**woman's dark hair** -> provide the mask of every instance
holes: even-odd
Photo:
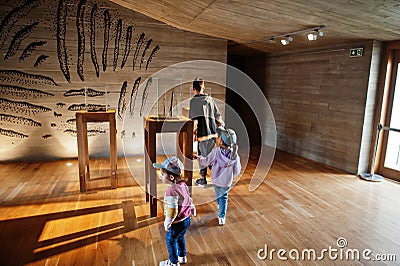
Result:
[[[200,78],[196,78],[193,82],[193,87],[196,91],[200,92],[201,91],[201,87],[203,86],[201,86],[204,82],[204,80]]]

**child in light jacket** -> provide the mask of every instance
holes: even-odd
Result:
[[[214,187],[216,199],[218,206],[218,219],[219,225],[224,225],[226,221],[226,214],[228,202],[228,193],[232,186],[233,178],[240,174],[241,168],[240,158],[238,154],[237,137],[235,131],[231,129],[222,127],[217,128],[218,137],[217,141],[218,145],[212,152],[205,157],[194,155],[194,157],[198,159],[200,165],[212,165],[211,177]]]

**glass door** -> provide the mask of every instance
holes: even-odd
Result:
[[[397,49],[394,53],[392,74],[391,81],[389,86],[388,99],[385,118],[383,119],[384,123],[384,128],[382,134],[383,137],[382,142],[382,152],[379,163],[379,171],[383,176],[400,181],[400,53]]]

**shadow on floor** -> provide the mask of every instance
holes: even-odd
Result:
[[[132,201],[123,201],[122,203],[62,212],[58,212],[41,215],[5,220],[0,222],[0,257],[1,265],[23,265],[40,260],[74,249],[107,239],[162,221],[164,217],[147,218],[149,217],[136,217],[135,211],[135,203]],[[86,215],[110,211],[122,209],[123,215],[123,221],[108,224],[81,231],[44,240],[39,240],[47,223],[59,219],[66,219]]]

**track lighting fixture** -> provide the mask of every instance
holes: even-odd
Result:
[[[281,44],[285,46],[289,44],[289,43],[293,41],[293,36],[302,34],[306,34],[308,40],[310,41],[314,41],[318,39],[318,37],[322,37],[323,35],[322,29],[326,28],[326,25],[322,25],[315,27],[297,31],[278,35],[251,41],[245,43],[245,44],[249,44],[253,43],[262,42],[268,41],[268,43],[273,44],[275,43],[275,40],[280,39]]]
[[[313,33],[309,33],[307,34],[307,38],[310,42],[311,41],[317,40],[318,36],[319,35],[315,32],[311,32]]]

